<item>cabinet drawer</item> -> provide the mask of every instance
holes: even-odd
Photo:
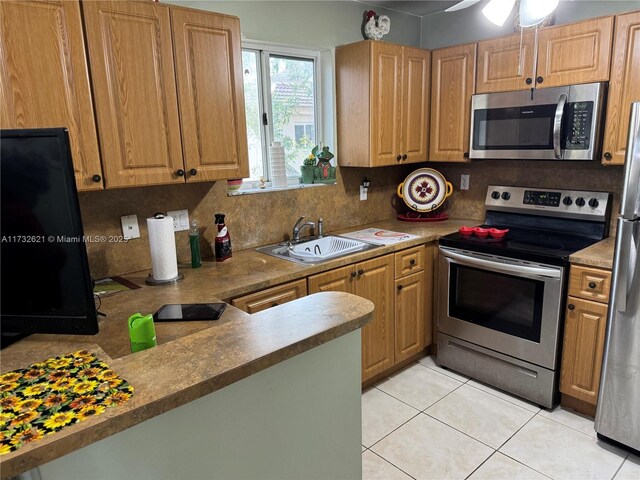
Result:
[[[253,314],[271,307],[289,302],[307,295],[306,280],[302,279],[297,281],[271,288],[241,297],[236,298],[232,300],[231,304],[236,307],[248,313]]]
[[[611,280],[611,272],[607,270],[577,266],[572,265],[570,270],[569,291],[569,295],[605,303],[609,301],[610,286]]]
[[[409,274],[418,272],[424,269],[425,259],[425,250],[423,245],[418,247],[412,248],[396,253],[395,254],[395,278],[399,278]]]

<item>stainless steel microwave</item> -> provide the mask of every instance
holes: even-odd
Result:
[[[472,101],[470,158],[483,159],[575,160],[591,160],[598,158],[601,141],[604,107],[603,103],[606,92],[606,83],[587,84],[522,91],[474,95]]]

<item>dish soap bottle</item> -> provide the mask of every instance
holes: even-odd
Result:
[[[200,247],[199,229],[198,229],[196,221],[192,221],[191,226],[189,233],[189,238],[191,253],[191,262],[192,268],[198,268],[202,265],[202,261]]]
[[[215,216],[215,224],[217,225],[218,233],[215,239],[215,245],[214,249],[215,253],[216,261],[220,262],[232,257],[232,251],[230,238],[227,227],[224,222],[225,215],[221,213],[217,213]]]

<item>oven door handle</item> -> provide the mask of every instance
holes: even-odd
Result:
[[[561,278],[561,271],[558,269],[539,267],[534,267],[519,265],[502,264],[488,260],[480,259],[448,251],[440,250],[449,263],[453,262],[473,267],[483,268],[502,273],[512,274],[520,276],[526,276],[545,277],[558,279]]]
[[[562,159],[561,142],[561,131],[562,121],[564,113],[564,109],[568,98],[567,94],[562,93],[559,98],[556,109],[555,113],[553,129],[553,143],[554,155],[556,159]]]

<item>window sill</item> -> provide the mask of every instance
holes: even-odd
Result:
[[[306,184],[288,185],[284,187],[273,187],[269,186],[264,188],[242,188],[238,190],[234,191],[227,192],[227,197],[257,194],[277,192],[283,191],[304,189],[308,188],[325,187],[335,185],[337,184],[335,183],[331,184]]]

